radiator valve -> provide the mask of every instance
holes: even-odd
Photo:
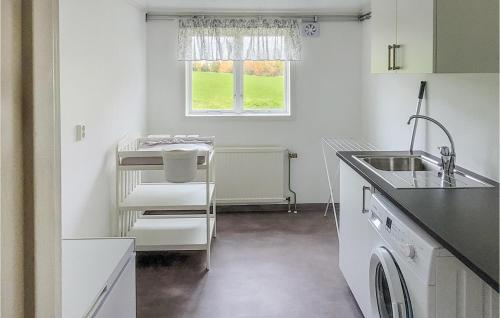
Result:
[[[294,159],[298,157],[298,154],[293,152],[289,152],[288,155],[288,156],[290,159]]]

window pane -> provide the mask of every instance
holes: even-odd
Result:
[[[219,61],[211,62],[201,61],[192,63],[193,70],[192,75],[192,110],[233,110],[233,62],[229,61]]]
[[[251,110],[285,110],[285,82],[284,78],[285,66],[285,62],[279,61],[244,61],[244,77],[243,81],[244,91],[244,109]]]

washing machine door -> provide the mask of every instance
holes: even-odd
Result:
[[[378,247],[373,251],[370,262],[370,295],[371,309],[373,318],[411,318],[413,317],[409,295],[400,270],[390,252],[384,247]]]

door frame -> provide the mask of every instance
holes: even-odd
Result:
[[[25,151],[32,160],[29,166],[25,165],[25,191],[29,192],[25,200],[28,206],[24,213],[32,218],[32,229],[24,229],[31,231],[33,251],[25,251],[25,255],[30,252],[34,262],[32,270],[33,304],[25,304],[25,308],[30,308],[27,317],[61,317],[61,203],[60,123],[59,78],[59,0],[30,0],[23,8],[23,33],[23,37],[28,38],[24,44],[29,47],[23,53],[23,61],[29,74],[24,82],[25,110],[31,118],[32,123],[27,123],[25,130]]]
[[[2,106],[1,99],[3,91],[0,87],[0,133],[2,128]],[[3,40],[1,29],[2,23],[2,6],[0,2],[0,48]],[[3,151],[3,147],[2,138],[0,138],[0,176],[2,175],[2,168],[1,159]],[[2,227],[2,214],[0,210],[0,247],[2,247],[2,239],[3,234]],[[2,315],[2,304],[3,300],[2,293],[2,288],[0,288],[0,318]],[[2,181],[1,183],[2,178],[0,177],[0,204],[2,201]],[[0,251],[0,277],[1,279],[2,267],[2,254]],[[0,64],[4,57],[0,49]],[[4,78],[2,76],[2,72],[0,72],[0,82],[3,82]],[[1,211],[1,205],[0,208]]]

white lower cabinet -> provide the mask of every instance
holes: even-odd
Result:
[[[436,265],[436,317],[493,318],[499,317],[499,294],[456,258],[454,257],[438,257]]]
[[[340,205],[339,228],[339,266],[365,317],[372,317],[372,311],[369,307],[370,301],[370,283],[369,272],[371,255],[376,243],[380,241],[380,237],[370,226],[368,219],[371,202],[371,185],[349,166],[341,161],[340,166]],[[435,289],[429,288],[427,303],[433,303],[430,317],[440,318],[447,317],[480,318],[499,318],[499,294],[461,262],[447,251],[443,250],[444,255],[436,257],[435,270]],[[419,291],[420,285],[415,283],[409,293],[415,295],[425,295],[424,291]],[[416,306],[417,302],[412,303]]]
[[[95,318],[109,318],[113,317],[128,318],[132,318],[136,317],[136,303],[135,301],[136,295],[135,256],[133,256],[114,283],[104,299],[103,303],[97,310],[95,314]]]
[[[341,204],[340,208],[339,243],[339,266],[349,286],[365,316],[368,317],[369,308],[365,308],[368,303],[369,296],[369,261],[371,254],[372,245],[370,244],[373,240],[366,237],[374,234],[370,227],[368,220],[368,214],[365,209],[369,209],[371,196],[370,193],[370,184],[345,163],[341,161],[340,166],[340,200]]]
[[[62,241],[62,318],[82,317],[111,318],[131,318],[136,317],[136,286],[135,263],[135,243],[133,238],[90,238],[86,239],[70,239]]]

